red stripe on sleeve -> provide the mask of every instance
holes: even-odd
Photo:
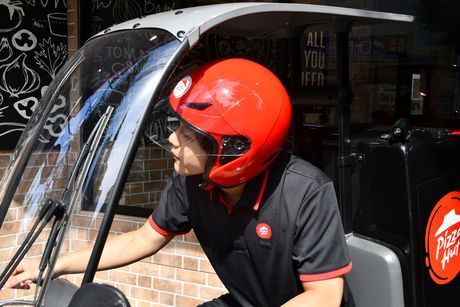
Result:
[[[328,272],[326,273],[315,274],[311,274],[307,275],[308,274],[302,274],[299,276],[301,281],[303,282],[316,281],[330,279],[344,275],[351,271],[352,267],[352,263],[350,262],[347,266],[337,270]]]
[[[189,232],[170,232],[165,230],[156,224],[151,215],[148,220],[149,221],[149,225],[157,232],[162,235],[167,236],[174,236],[184,234]]]

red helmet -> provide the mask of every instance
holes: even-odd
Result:
[[[238,185],[258,175],[270,166],[281,150],[289,131],[291,119],[291,105],[287,92],[279,80],[271,71],[256,63],[243,59],[235,58],[211,62],[191,72],[176,85],[169,98],[169,102],[172,109],[180,118],[196,130],[212,140],[215,145],[206,166],[205,179],[209,183],[224,187],[230,187]]]

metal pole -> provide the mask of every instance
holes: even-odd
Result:
[[[339,204],[345,233],[350,233],[352,230],[351,173],[349,163],[344,163],[350,155],[350,106],[352,98],[352,94],[350,86],[349,71],[349,46],[348,42],[349,36],[349,28],[348,24],[345,20],[341,19],[337,21],[336,36],[337,62],[337,79],[339,107],[339,121],[338,125],[339,141],[338,159],[339,163],[338,174],[339,172]]]

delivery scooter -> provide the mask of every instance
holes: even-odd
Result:
[[[182,72],[202,60],[194,56],[194,51],[207,35],[239,36],[265,40],[282,40],[288,55],[279,69],[281,79],[290,87],[302,34],[309,27],[325,24],[332,28],[336,38],[337,76],[337,105],[340,111],[336,147],[338,193],[344,226],[353,263],[353,270],[347,277],[347,291],[344,304],[348,306],[434,306],[429,303],[444,295],[457,302],[460,295],[451,289],[458,286],[458,278],[445,288],[439,287],[432,299],[428,298],[426,282],[437,285],[429,280],[421,282],[416,270],[425,269],[427,274],[440,274],[429,255],[430,267],[423,267],[420,247],[422,238],[412,234],[421,229],[411,228],[412,235],[402,245],[370,231],[371,225],[361,218],[359,228],[354,221],[355,216],[351,185],[352,178],[366,173],[374,154],[366,142],[368,136],[352,139],[350,133],[350,104],[352,96],[349,81],[348,36],[352,27],[372,24],[387,23],[407,24],[413,22],[413,16],[319,5],[268,3],[231,3],[174,10],[133,20],[108,28],[90,39],[61,70],[42,98],[18,143],[0,186],[0,226],[5,224],[9,212],[17,207],[23,210],[28,228],[23,241],[12,253],[0,276],[1,288],[21,260],[42,237],[43,251],[41,255],[40,274],[33,300],[16,299],[0,302],[0,306],[23,304],[37,306],[92,306],[91,302],[102,300],[128,306],[128,301],[121,291],[110,286],[93,283],[97,265],[138,147],[144,142],[147,130],[150,142],[155,143],[151,136],[161,134],[163,127],[152,124],[161,108],[167,93]],[[52,280],[52,271],[60,252],[66,244],[66,236],[75,213],[86,209],[88,215],[100,225],[82,284],[78,287],[60,279]],[[373,132],[383,148],[407,148],[421,132],[398,126],[388,131]],[[444,135],[450,145],[445,148],[459,150],[459,139],[446,130]],[[365,203],[359,203],[360,214],[367,217]],[[367,205],[377,213],[385,204]],[[409,205],[408,215],[416,214]],[[454,219],[460,211],[454,211]]]

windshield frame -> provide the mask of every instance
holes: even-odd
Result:
[[[119,174],[114,184],[115,189],[109,198],[107,204],[98,234],[96,238],[92,252],[82,281],[82,285],[91,282],[94,278],[103,249],[110,230],[110,227],[114,218],[119,200],[123,192],[123,186],[126,181],[137,151],[140,139],[143,134],[149,118],[149,113],[145,112],[140,118],[139,124],[134,134],[131,142],[127,150],[127,154],[122,163]],[[169,80],[183,56],[189,52],[190,48],[188,39],[184,39],[180,44],[175,52],[168,62],[161,77],[158,81],[157,86],[150,100],[147,104],[147,110],[152,109],[163,89]]]
[[[120,166],[112,186],[113,192],[106,196],[104,205],[106,210],[99,212],[103,215],[102,220],[89,262],[83,280],[82,284],[92,281],[107,237],[130,169],[134,160],[139,143],[149,119],[149,111],[153,108],[165,86],[184,55],[191,49],[187,39],[180,41],[176,39],[177,44],[171,52],[164,55],[163,65],[159,68],[157,76],[151,80],[155,83],[150,83],[151,89],[142,107],[144,111],[137,116],[132,135],[126,144]],[[39,136],[53,107],[52,101],[54,101],[81,65],[84,65],[84,56],[85,46],[75,54],[75,55],[63,68],[42,98],[42,102],[34,114],[21,137],[12,159],[2,179],[0,190],[0,228],[1,228],[12,203],[22,178],[26,171],[30,158],[39,145]],[[89,159],[88,164],[94,164],[98,158],[93,156]],[[86,178],[77,178],[82,182],[87,179],[83,173],[78,175]],[[171,34],[163,29],[157,29],[166,33]],[[92,40],[97,41],[97,37]],[[71,203],[68,207],[73,207]],[[56,250],[57,255],[60,250]]]

